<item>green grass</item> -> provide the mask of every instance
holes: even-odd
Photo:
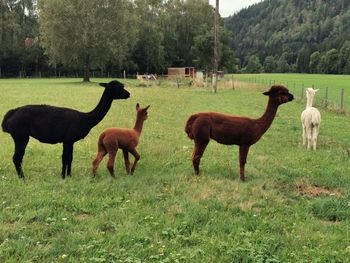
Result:
[[[350,75],[307,74],[235,74],[234,77],[237,80],[248,82],[254,82],[267,84],[267,85],[275,83],[286,85],[297,97],[301,98],[302,88],[303,84],[305,88],[313,86],[320,90],[315,97],[315,103],[319,105],[323,104],[326,96],[326,89],[328,86],[328,99],[329,101],[328,106],[331,108],[338,109],[340,106],[341,89],[344,89],[344,109],[348,112],[350,112]],[[305,97],[305,93],[303,96]]]
[[[189,114],[200,111],[217,111],[257,117],[263,113],[266,105],[266,97],[255,91],[220,89],[216,95],[205,89],[177,88],[169,84],[147,88],[136,87],[136,81],[127,81],[131,96],[129,100],[114,102],[108,114],[90,133],[85,139],[75,144],[72,178],[62,180],[60,174],[62,145],[42,144],[32,138],[28,144],[23,165],[26,181],[19,180],[12,163],[13,143],[10,135],[0,132],[0,262],[349,262],[350,254],[350,171],[348,150],[350,146],[349,137],[350,123],[348,117],[322,110],[322,121],[317,152],[307,151],[301,144],[300,114],[305,105],[294,101],[281,106],[271,127],[259,142],[251,147],[246,168],[247,183],[240,182],[238,175],[238,148],[220,145],[213,141],[209,144],[201,163],[202,174],[199,178],[193,175],[191,156],[193,144],[184,133],[184,124]],[[43,79],[39,80],[0,80],[0,119],[9,109],[26,104],[49,104],[69,107],[89,112],[97,103],[103,90],[96,83],[84,84],[75,79]],[[116,168],[117,179],[113,180],[102,162],[95,179],[91,174],[91,163],[95,155],[98,135],[107,127],[132,127],[135,119],[135,106],[138,101],[142,106],[151,104],[138,150],[142,156],[134,176],[126,176],[121,153],[117,155]]]

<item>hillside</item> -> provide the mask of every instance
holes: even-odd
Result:
[[[298,0],[265,0],[241,11],[225,20],[225,25],[233,34],[232,46],[241,61],[241,67],[245,67],[249,64],[261,63],[265,72],[301,72],[324,73],[350,73],[350,26],[350,0],[310,0],[306,1]],[[255,72],[263,70],[249,66],[246,70]],[[258,57],[259,61],[254,56]]]

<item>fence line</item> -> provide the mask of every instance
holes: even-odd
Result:
[[[346,114],[350,114],[350,105],[345,104],[347,103],[345,96],[345,89],[341,87],[340,91],[332,91],[328,86],[324,87],[317,87],[315,84],[309,85],[315,89],[319,89],[323,91],[319,96],[316,95],[314,104],[318,107],[324,108],[328,110]],[[299,85],[295,82],[286,81],[284,82],[279,82],[275,80],[261,79],[255,77],[244,79],[239,80],[235,78],[234,81],[238,81],[234,85],[235,87],[239,87],[239,82],[244,83],[250,83],[255,85],[259,88],[268,88],[273,85],[278,84],[285,85],[293,94],[296,99],[302,102],[306,100],[305,91],[307,86],[303,82]],[[335,92],[339,93],[334,97]],[[333,97],[329,96],[332,92]]]

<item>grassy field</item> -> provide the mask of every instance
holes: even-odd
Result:
[[[320,90],[315,97],[315,102],[319,105],[323,104],[326,96],[326,89],[328,86],[328,101],[329,99],[328,107],[335,109],[340,107],[340,103],[341,89],[344,89],[344,109],[348,112],[350,112],[350,75],[346,75],[306,74],[277,74],[235,74],[234,77],[236,80],[248,82],[254,82],[267,84],[278,83],[288,86],[289,89],[294,92],[297,97],[301,97],[302,90],[302,86],[307,87],[313,86]]]
[[[292,102],[281,106],[271,127],[259,142],[251,148],[246,169],[247,182],[243,183],[238,178],[238,148],[220,145],[213,141],[209,144],[201,163],[202,174],[199,178],[193,175],[191,156],[193,144],[183,132],[186,119],[192,113],[200,111],[216,111],[258,117],[264,112],[267,100],[261,93],[250,89],[220,89],[216,95],[204,89],[178,88],[171,84],[146,88],[136,87],[135,82],[129,81],[127,87],[132,97],[125,101],[115,101],[106,117],[82,140],[75,144],[72,177],[62,181],[60,174],[62,146],[43,144],[31,139],[27,148],[23,164],[26,180],[19,180],[12,163],[13,143],[10,135],[0,132],[0,262],[349,262],[350,254],[350,143],[349,138],[350,122],[348,117],[322,110],[322,121],[317,152],[307,151],[301,144],[300,112],[306,107],[301,102]],[[95,82],[86,85],[75,79],[43,79],[39,80],[0,80],[0,119],[11,108],[26,104],[49,104],[69,107],[89,112],[97,103],[103,90]],[[151,104],[139,147],[141,158],[134,176],[125,176],[121,152],[116,157],[117,179],[113,180],[104,165],[100,165],[96,179],[91,176],[91,163],[95,155],[98,135],[107,127],[132,127],[135,119],[135,106],[138,101],[143,106]]]

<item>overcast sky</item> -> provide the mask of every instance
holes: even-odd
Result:
[[[219,10],[220,14],[222,17],[226,17],[230,15],[232,15],[236,12],[255,3],[257,3],[261,1],[262,0],[219,0]],[[216,0],[209,0],[209,2],[211,5],[215,6],[216,2]]]

